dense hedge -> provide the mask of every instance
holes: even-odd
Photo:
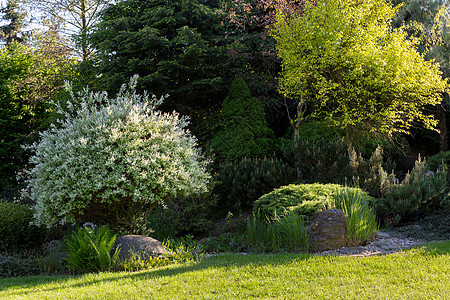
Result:
[[[46,228],[29,224],[33,221],[33,212],[27,205],[22,204],[0,201],[0,250],[14,250],[26,248],[33,248],[40,247],[47,236],[48,232]]]

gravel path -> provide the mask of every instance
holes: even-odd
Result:
[[[365,246],[351,247],[346,247],[334,250],[324,251],[315,253],[315,255],[321,255],[323,256],[330,255],[343,256],[341,255],[361,257],[377,255],[383,255],[399,251],[422,244],[424,241],[419,240],[408,237],[400,233],[396,232],[378,232],[374,241],[369,243]]]

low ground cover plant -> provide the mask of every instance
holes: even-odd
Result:
[[[316,213],[320,211],[332,208],[334,205],[334,200],[333,195],[341,190],[352,191],[358,188],[343,187],[337,184],[325,184],[315,183],[313,184],[293,184],[281,187],[261,197],[254,202],[253,208],[253,212],[256,217],[260,219],[268,219],[281,218],[293,214],[305,216],[307,220]],[[360,191],[362,197],[367,198],[371,197],[366,192]]]

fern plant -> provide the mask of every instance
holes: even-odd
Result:
[[[83,227],[69,237],[65,240],[69,250],[68,256],[66,259],[71,269],[88,272],[97,271],[97,272],[110,269],[116,265],[120,251],[120,247],[116,247],[113,254],[111,255],[113,245],[116,239],[117,235],[113,235],[108,227],[101,227],[96,230],[94,230],[88,227]]]

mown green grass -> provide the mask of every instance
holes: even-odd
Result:
[[[11,299],[241,299],[245,298],[268,299],[450,299],[450,241],[427,244],[419,248],[384,256],[359,258],[355,257],[321,257],[303,254],[222,255],[203,259],[199,262],[132,273],[109,273],[89,274],[78,276],[47,276],[0,279],[0,298]]]

